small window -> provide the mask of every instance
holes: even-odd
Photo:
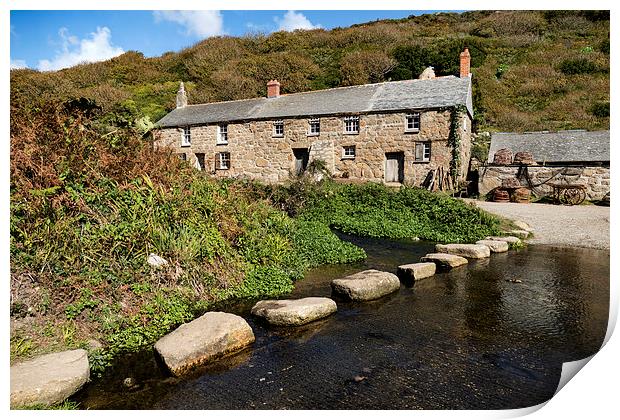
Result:
[[[273,122],[273,137],[283,137],[284,135],[284,124],[283,120],[278,120]]]
[[[308,135],[313,136],[319,135],[320,133],[320,119],[318,118],[311,118],[313,119],[309,119],[309,126]]]
[[[196,169],[203,171],[205,170],[205,154],[203,153],[196,153],[195,155],[196,159],[195,164]]]
[[[466,131],[467,131],[467,118],[463,118],[463,130]]]
[[[181,142],[181,146],[184,147],[191,146],[191,131],[190,127],[184,127],[183,129]]]
[[[356,147],[354,146],[344,146],[343,149],[343,159],[355,159],[356,153]]]
[[[421,113],[418,112],[414,113],[410,113],[406,115],[406,126],[405,131],[408,132],[418,132],[420,129],[420,114]]]
[[[358,134],[359,132],[359,116],[350,116],[344,118],[345,130],[343,131],[347,134]]]
[[[185,161],[187,160],[187,156],[186,153],[179,153],[178,156],[180,160]]]
[[[217,140],[217,144],[220,145],[224,145],[228,144],[227,125],[228,124],[220,124],[218,127]]]
[[[218,152],[220,153],[216,153],[216,163],[215,161],[216,170],[225,170],[230,169],[230,153],[228,152]]]
[[[415,162],[429,162],[431,154],[431,142],[417,142],[415,145]]]

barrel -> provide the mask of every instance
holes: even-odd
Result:
[[[519,188],[514,191],[513,196],[513,201],[517,203],[529,203],[530,201],[531,191],[527,188]]]
[[[509,202],[510,200],[510,196],[508,191],[506,190],[500,189],[498,188],[494,190],[493,197],[493,201],[498,202]]]
[[[512,164],[513,158],[512,151],[509,149],[500,149],[494,154],[493,163],[493,164],[498,165],[508,165]]]
[[[533,165],[537,163],[534,161],[533,154],[530,152],[524,151],[526,152],[519,152],[515,153],[513,163],[516,164]]]

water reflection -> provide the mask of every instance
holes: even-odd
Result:
[[[79,398],[85,408],[245,409],[252,408],[336,409],[453,408],[469,409],[514,408],[536,405],[552,396],[558,383],[562,362],[588,357],[600,347],[606,330],[609,296],[609,252],[587,250],[560,250],[532,245],[526,249],[497,255],[418,282],[380,300],[364,303],[338,302],[338,313],[324,320],[298,329],[273,329],[248,315],[253,301],[226,308],[246,317],[255,332],[257,342],[228,366],[225,361],[196,372],[192,377],[172,382],[154,368],[152,360],[146,356],[129,364],[147,376],[138,378],[145,385],[137,392],[126,392],[118,385],[131,368],[118,368],[111,378],[94,384],[82,392]],[[419,261],[420,257],[433,249],[433,244],[375,240],[344,237],[366,248],[369,260],[359,264],[322,267],[309,273],[298,285],[290,297],[331,296],[330,280],[369,268],[395,272],[397,265]]]

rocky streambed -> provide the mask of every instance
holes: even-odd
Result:
[[[151,352],[131,356],[114,367],[105,378],[93,382],[74,397],[82,408],[101,409],[233,409],[272,408],[311,409],[514,408],[535,405],[551,397],[558,383],[563,362],[583,358],[597,351],[605,334],[609,306],[609,252],[593,250],[559,249],[540,246],[529,246],[524,249],[498,254],[425,278],[412,286],[404,284],[395,292],[376,300],[361,302],[337,299],[338,311],[330,316],[298,327],[278,328],[249,313],[256,302],[242,302],[221,309],[242,316],[254,331],[256,342],[241,352],[193,371],[179,378],[173,378],[159,365]],[[377,240],[344,236],[349,240],[365,248],[369,257],[365,263],[322,267],[309,273],[288,298],[297,299],[312,296],[332,297],[331,281],[367,269],[374,269],[396,273],[398,266],[419,261],[422,256],[436,251],[433,243]]]

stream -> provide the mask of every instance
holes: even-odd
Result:
[[[127,356],[108,371],[104,378],[93,381],[73,398],[84,409],[505,409],[533,406],[551,398],[559,381],[562,363],[590,356],[600,348],[606,331],[609,307],[609,252],[589,249],[566,249],[530,245],[523,249],[500,254],[418,281],[411,287],[402,284],[399,291],[376,301],[357,303],[338,301],[338,312],[329,318],[298,328],[281,329],[269,327],[251,316],[249,312],[255,301],[241,302],[221,309],[244,316],[254,330],[257,342],[247,350],[204,367],[181,379],[170,377],[160,368],[151,352]],[[398,265],[415,262],[434,249],[434,243],[362,238],[338,234],[343,239],[363,247],[369,256],[366,261],[353,264],[324,266],[311,270],[288,297],[331,296],[330,280],[370,268],[395,272]],[[129,390],[122,384],[126,377],[135,378],[137,385]]]

